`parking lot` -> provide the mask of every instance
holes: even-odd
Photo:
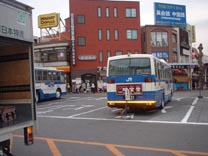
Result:
[[[127,114],[127,118],[121,115],[121,109],[111,109],[106,106],[106,94],[102,93],[103,94],[69,94],[65,97],[60,100],[50,101],[44,102],[38,105],[38,117],[59,118],[73,119],[104,120],[114,120],[112,121],[127,119],[129,114]],[[147,122],[160,123],[195,124],[208,125],[208,114],[207,116],[208,108],[208,91],[203,91],[203,98],[198,98],[198,91],[192,91],[190,92],[175,92],[174,96],[171,102],[167,104],[163,110],[140,111],[136,112],[131,112],[130,115],[133,115],[134,119],[129,122]]]
[[[208,91],[202,91],[203,98],[198,98],[199,91],[190,91],[188,92],[175,92],[173,99],[163,110],[156,109],[158,110],[132,112],[126,116],[128,117],[120,115],[121,110],[108,108],[106,104],[106,93],[96,94],[69,94],[58,100],[52,100],[39,103],[37,107],[38,119],[38,132],[35,137],[35,145],[28,147],[22,145],[23,140],[22,135],[16,133],[13,138],[13,144],[16,144],[12,149],[16,156],[21,155],[26,156],[28,151],[31,156],[36,155],[61,156],[70,155],[79,156],[83,155],[100,156],[107,156],[111,155],[120,156],[130,156],[135,155],[150,156],[173,156],[171,155],[181,156],[208,155],[208,139],[205,137],[208,130],[208,95]],[[129,118],[132,114],[134,118]]]

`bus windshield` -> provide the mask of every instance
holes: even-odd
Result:
[[[108,72],[109,76],[129,75],[138,75],[147,74],[151,74],[150,62],[150,58],[126,58],[124,59],[114,60],[110,60],[109,63],[109,70]]]

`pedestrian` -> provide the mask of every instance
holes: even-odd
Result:
[[[69,83],[67,83],[67,90],[69,94],[71,92],[71,88]]]
[[[86,85],[83,81],[82,86],[83,93],[86,93]]]
[[[80,93],[80,88],[81,84],[79,82],[76,86],[76,93]]]
[[[92,81],[91,86],[92,93],[95,93],[95,85]]]

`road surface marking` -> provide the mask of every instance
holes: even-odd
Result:
[[[53,110],[49,110],[47,111],[37,111],[37,114],[44,114],[55,111]]]
[[[51,151],[53,154],[53,156],[62,156],[62,155],[56,146],[53,140],[48,138],[49,139],[46,139],[47,142]]]
[[[106,108],[108,106],[104,106],[106,107],[103,107],[95,109],[88,111],[77,114],[72,115],[67,117],[68,118],[70,118],[78,116],[85,114],[86,114],[100,110]]]
[[[78,116],[78,114],[75,114],[76,116],[52,116],[42,115],[38,115],[38,117],[46,118],[67,119],[82,120],[86,120],[103,121],[110,121],[125,122],[127,121],[128,122],[145,123],[151,123],[168,124],[178,124],[195,125],[208,126],[208,123],[204,123],[190,122],[183,123],[179,121],[164,121],[156,120],[158,121],[150,120],[126,120],[120,119],[104,118],[97,118],[81,117],[75,117]]]
[[[115,146],[108,144],[110,145],[106,145],[106,149],[107,147],[111,152],[115,154],[115,156],[126,156],[124,154],[120,152],[116,147],[115,149]]]
[[[186,156],[186,154],[188,154],[200,156],[208,156],[208,152],[189,151],[183,150],[178,150],[162,148],[157,148],[141,146],[122,145],[118,144],[110,144],[99,142],[80,141],[77,140],[61,139],[52,138],[40,137],[34,137],[35,140],[39,140],[46,141],[48,144],[51,151],[54,155],[52,156],[61,156],[61,154],[57,148],[54,142],[65,143],[70,143],[84,145],[101,146],[102,146],[108,149],[117,156],[126,156],[117,149],[119,148],[132,149],[149,151],[165,153],[171,153],[177,156]],[[15,137],[20,138],[24,138],[24,136],[22,135],[12,135]]]
[[[191,106],[190,107],[188,111],[184,117],[181,121],[183,123],[187,123],[188,120],[194,108],[196,103],[197,103],[198,99],[198,97],[196,97],[194,101],[193,101]]]

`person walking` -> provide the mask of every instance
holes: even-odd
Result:
[[[92,93],[95,93],[95,85],[92,81],[91,86]]]
[[[67,90],[69,94],[71,92],[71,88],[69,83],[67,83]]]

